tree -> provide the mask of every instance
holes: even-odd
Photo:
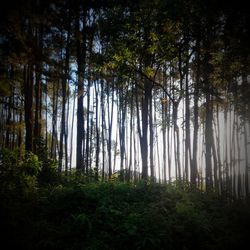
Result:
[[[83,106],[84,86],[85,72],[86,64],[85,66],[86,60],[86,33],[85,29],[86,23],[86,11],[85,7],[80,5],[81,6],[76,6],[80,9],[76,9],[75,30],[76,43],[76,47],[77,51],[76,51],[78,71],[78,80],[77,87],[78,85],[77,94],[77,140],[76,165],[77,169],[85,171],[84,166],[83,146],[84,140],[83,142],[84,136],[84,117]]]

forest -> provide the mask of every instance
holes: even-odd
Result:
[[[104,1],[92,0],[10,0],[0,3],[0,214],[1,243],[5,249],[108,249],[158,249],[181,250],[243,249],[250,245],[250,54],[250,15],[245,1],[185,0],[108,0]]]

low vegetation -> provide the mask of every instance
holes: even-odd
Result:
[[[1,236],[7,249],[78,249],[165,249],[176,250],[193,249],[223,249],[227,250],[234,249],[242,249],[250,243],[250,203],[246,200],[234,200],[227,196],[220,196],[214,193],[205,193],[198,190],[189,190],[189,186],[175,183],[165,185],[143,182],[133,183],[124,183],[115,179],[108,182],[101,182],[87,181],[80,177],[72,174],[70,179],[54,174],[54,180],[45,178],[41,182],[41,177],[44,166],[34,155],[29,155],[23,163],[15,162],[15,156],[6,152],[1,164]],[[49,172],[53,173],[53,164],[51,164]]]

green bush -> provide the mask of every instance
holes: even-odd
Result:
[[[41,170],[38,175],[38,181],[40,185],[48,185],[48,184],[52,185],[57,184],[59,183],[61,179],[57,169],[57,163],[56,161],[52,159],[47,158],[43,160],[41,166]]]
[[[33,192],[37,187],[37,177],[41,170],[41,163],[36,155],[30,152],[26,153],[25,155],[21,155],[18,151],[11,151],[7,149],[3,149],[0,153],[1,157],[0,170],[1,191],[4,192],[12,191],[18,194],[24,194],[29,192]]]
[[[81,250],[118,249],[156,249],[181,250],[185,249],[200,250],[219,250],[235,249],[244,244],[249,244],[250,204],[241,202],[229,203],[221,197],[196,191],[191,192],[176,185],[162,185],[145,182],[140,182],[135,185],[130,183],[125,184],[118,181],[112,182],[83,182],[86,178],[80,179],[73,178],[64,183],[44,186],[35,189],[35,195],[32,191],[23,196],[9,196],[10,190],[6,195],[1,197],[2,232],[4,232],[5,240],[12,239],[6,242],[10,248],[35,249]],[[36,157],[30,156],[22,163],[24,175],[21,179],[30,178],[41,171],[36,172],[29,164],[36,165],[35,169],[39,169]],[[15,154],[8,157],[8,162],[16,162]],[[30,179],[24,182],[32,182]]]

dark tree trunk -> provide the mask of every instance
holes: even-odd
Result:
[[[98,113],[99,107],[99,103],[98,90],[97,81],[95,81],[95,89],[96,107],[96,113],[95,111],[96,118],[95,122],[96,138],[96,154],[95,159],[96,157],[95,168],[95,180],[98,180],[99,174],[99,164],[100,144],[99,126],[99,111]]]
[[[112,85],[111,107],[111,111],[110,108],[110,86],[108,86],[108,93],[107,97],[108,107],[108,139],[107,143],[108,157],[108,171],[109,179],[111,179],[112,173],[112,156],[111,158],[112,152],[111,153],[112,147],[112,131],[113,119],[114,101],[114,80],[112,80]]]
[[[85,171],[84,166],[83,148],[84,132],[84,112],[83,107],[84,85],[85,66],[86,56],[86,40],[85,27],[86,17],[86,13],[85,10],[82,19],[79,14],[78,18],[77,16],[75,29],[77,41],[76,42],[77,58],[78,74],[77,87],[78,85],[77,94],[77,138],[76,161],[76,168],[78,171],[80,170],[84,172]],[[80,27],[80,23],[82,26],[84,27]]]
[[[166,150],[167,146],[166,143],[166,131],[167,123],[166,116],[167,112],[166,107],[166,103],[163,101],[166,99],[163,99],[162,104],[162,132],[163,148],[163,180],[165,184],[166,182],[166,180],[167,176],[166,178],[167,167]]]
[[[86,117],[86,127],[85,150],[86,150],[85,157],[85,167],[86,173],[88,176],[89,168],[90,150],[90,89],[91,81],[89,77],[88,79],[88,83],[87,90],[86,95],[87,93],[87,100]]]
[[[144,80],[144,96],[142,104],[142,129],[141,148],[142,168],[142,179],[147,179],[148,175],[148,137],[149,109],[149,104],[151,93],[151,83],[148,79]]]
[[[212,138],[213,134],[212,123],[212,103],[211,96],[209,92],[207,92],[206,95],[206,101],[205,105],[206,111],[205,132],[205,146],[206,150],[205,152],[206,172],[206,190],[210,190],[211,189],[213,185],[212,174]]]
[[[105,117],[104,100],[104,82],[105,81],[101,80],[101,113],[102,121],[101,123],[102,131],[101,135],[102,133],[102,181],[104,180],[105,176],[105,134],[106,126]]]
[[[127,103],[127,98],[126,93],[123,92],[123,90],[120,90],[120,101],[119,120],[119,129],[120,147],[121,166],[121,172],[122,174],[121,179],[124,180],[124,170],[125,150],[125,123],[126,119]]]
[[[52,132],[51,149],[51,158],[56,159],[56,155],[57,140],[58,142],[57,135],[57,123],[58,105],[58,100],[59,84],[59,80],[57,80],[56,87],[54,83],[53,88],[53,98],[52,103],[53,107],[52,122]]]
[[[25,74],[24,81],[24,101],[25,121],[25,126],[26,130],[25,145],[26,151],[32,151],[33,149],[33,67],[29,65],[24,67]]]
[[[185,128],[186,126],[185,135],[185,181],[188,182],[189,180],[189,164],[191,167],[191,153],[190,140],[191,142],[190,135],[190,106],[189,87],[189,80],[188,76],[189,74],[188,70],[189,64],[188,61],[186,67],[187,67],[186,71],[185,94]]]
[[[150,137],[149,135],[150,143],[150,169],[151,181],[154,181],[155,174],[154,163],[154,156],[153,152],[154,142],[154,136],[153,119],[153,111],[152,94],[152,90],[149,97],[149,131]]]
[[[196,57],[196,61],[197,65],[195,74],[194,93],[194,120],[193,124],[194,128],[193,137],[193,149],[192,162],[190,170],[191,183],[195,188],[197,185],[197,177],[198,172],[197,167],[198,144],[198,136],[199,124],[198,120],[199,116],[198,112],[199,110],[198,104],[199,100],[199,96],[200,78],[200,68],[201,64],[200,57],[200,43],[199,39],[196,43],[197,50]]]
[[[40,66],[37,65],[35,75],[36,75],[35,86],[35,116],[34,123],[33,146],[33,150],[36,154],[38,149],[39,145],[39,141],[41,136],[41,99],[42,95],[41,78],[41,72],[40,74],[41,69]]]

